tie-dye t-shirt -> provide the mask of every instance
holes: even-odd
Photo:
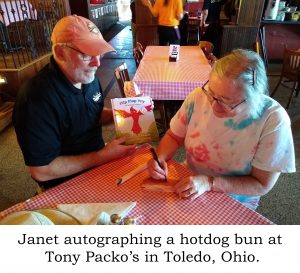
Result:
[[[186,98],[182,106],[171,121],[170,126],[171,130],[175,135],[185,138],[184,146],[185,144],[187,163],[190,169],[196,174],[202,174],[214,176],[226,175],[231,176],[236,176],[249,175],[253,166],[259,169],[271,172],[295,172],[295,161],[293,140],[290,125],[290,120],[288,115],[284,109],[274,100],[268,96],[262,95],[261,99],[265,100],[265,106],[259,118],[255,119],[248,116],[247,103],[242,104],[240,113],[233,117],[220,118],[215,116],[209,101],[206,96],[201,90],[201,88],[197,88]],[[256,196],[248,196],[230,195],[254,210],[257,206],[260,198]]]

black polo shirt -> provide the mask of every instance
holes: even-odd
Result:
[[[13,123],[15,127],[17,138],[23,154],[26,166],[42,166],[47,165],[58,156],[63,155],[75,155],[97,150],[101,149],[104,145],[100,121],[100,117],[104,103],[103,93],[98,79],[96,78],[92,83],[82,86],[81,91],[71,84],[60,70],[52,57],[50,63],[38,73],[39,74],[23,85],[18,94],[13,114]]]

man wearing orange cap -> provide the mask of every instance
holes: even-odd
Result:
[[[104,108],[104,99],[99,80],[95,76],[96,71],[100,64],[100,57],[104,54],[114,50],[103,38],[98,28],[89,20],[83,17],[73,15],[62,18],[54,27],[51,38],[52,42],[52,56],[50,62],[40,73],[23,85],[18,95],[13,115],[13,119],[18,141],[24,157],[25,163],[29,168],[32,178],[36,180],[41,187],[46,189],[65,181],[86,170],[131,153],[136,149],[134,145],[122,145],[126,140],[122,138],[111,142],[105,145],[102,136],[102,125],[113,121],[111,109]]]

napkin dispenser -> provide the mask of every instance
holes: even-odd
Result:
[[[178,54],[173,54],[169,56],[169,62],[176,62],[178,59]]]
[[[180,45],[175,45],[171,44],[169,50],[169,62],[175,62],[179,60]]]

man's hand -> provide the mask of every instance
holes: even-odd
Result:
[[[104,107],[100,117],[100,123],[102,123],[102,125],[112,124],[114,121],[113,117],[113,113],[111,109],[107,108]]]
[[[122,157],[130,155],[134,153],[136,149],[136,145],[124,145],[126,139],[125,137],[121,137],[123,138],[116,139],[108,143],[101,151],[102,153],[103,151],[104,156],[110,159],[111,160],[117,159]]]

